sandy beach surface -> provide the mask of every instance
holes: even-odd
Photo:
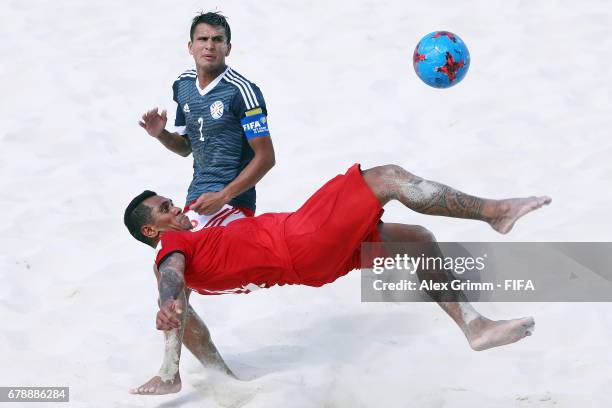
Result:
[[[535,335],[513,345],[479,353],[471,350],[457,326],[434,304],[361,304],[358,271],[323,288],[281,287],[249,294],[214,297],[192,296],[192,304],[207,323],[222,354],[243,382],[203,369],[187,351],[182,362],[183,390],[179,394],[157,397],[129,395],[127,391],[154,376],[161,362],[163,334],[155,330],[156,286],[151,270],[153,251],[130,238],[122,223],[123,209],[132,197],[147,187],[184,203],[193,161],[168,152],[136,124],[145,109],[158,105],[174,115],[171,86],[176,76],[194,65],[186,49],[190,19],[202,7],[221,10],[231,18],[233,49],[227,63],[261,87],[266,99],[278,164],[258,187],[258,213],[294,210],[325,181],[359,161],[364,168],[396,162],[415,173],[481,196],[496,198],[540,194],[552,195],[554,204],[522,220],[508,236],[500,236],[483,223],[419,215],[396,204],[389,205],[383,220],[425,225],[442,241],[610,241],[612,189],[612,75],[612,3],[592,0],[423,2],[387,1],[227,1],[214,3],[146,1],[4,1],[0,15],[0,86],[2,90],[0,128],[0,260],[0,386],[70,386],[70,407],[503,407],[611,407],[612,361],[612,305],[601,303],[482,303],[477,308],[492,319],[533,315],[538,323]],[[422,35],[441,28],[459,34],[471,50],[472,64],[464,81],[452,89],[438,90],[423,85],[412,71],[412,50]]]

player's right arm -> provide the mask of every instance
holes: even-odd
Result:
[[[184,280],[185,260],[184,254],[180,252],[174,252],[169,255],[163,260],[159,266],[160,281],[159,286],[160,309],[157,317],[158,321],[162,316],[169,321],[172,328],[180,328],[182,317],[186,304]]]
[[[192,151],[190,143],[188,138],[183,136],[178,133],[172,133],[165,129],[167,121],[167,114],[165,109],[159,113],[157,107],[156,107],[144,113],[140,122],[139,120],[139,125],[145,129],[149,135],[157,139],[169,150],[184,157],[188,156]]]

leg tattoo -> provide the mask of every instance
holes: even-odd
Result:
[[[392,167],[383,173],[383,178],[388,185],[395,187],[392,192],[395,198],[413,210],[428,215],[435,215],[482,220],[486,220],[484,213],[485,205],[490,206],[494,204],[494,200],[487,200],[466,194],[443,184],[418,177],[397,166],[384,166]]]
[[[407,207],[419,213],[485,221],[498,232],[505,234],[511,230],[517,220],[526,214],[551,202],[551,198],[546,196],[495,200],[481,198],[467,194],[440,183],[424,179],[415,175],[396,165],[386,165],[367,170],[363,174],[366,181],[383,205],[392,200],[398,200]]]

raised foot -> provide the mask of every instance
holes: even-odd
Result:
[[[526,317],[518,319],[494,321],[481,317],[471,321],[468,325],[468,339],[470,346],[473,350],[480,351],[495,347],[511,344],[533,334],[535,327],[535,323],[533,317]]]
[[[491,227],[502,234],[507,234],[513,227],[515,222],[524,215],[550,203],[553,200],[547,196],[543,196],[537,197],[533,196],[526,198],[517,198],[502,200],[498,201],[498,207],[496,212],[498,215],[490,221]]]
[[[131,394],[150,395],[161,395],[175,393],[179,392],[181,389],[181,380],[177,373],[177,376],[172,380],[167,381],[163,381],[159,375],[154,377],[144,384],[137,388],[132,389],[129,391]]]

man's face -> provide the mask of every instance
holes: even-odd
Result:
[[[222,26],[214,26],[203,23],[196,25],[193,35],[193,40],[189,42],[188,47],[190,53],[193,57],[197,67],[209,71],[214,71],[219,69],[225,65],[225,57],[229,55],[231,48],[231,44],[227,44],[225,30]]]
[[[143,203],[151,209],[152,223],[143,225],[141,228],[143,235],[150,237],[157,237],[160,233],[171,230],[176,231],[191,230],[193,227],[189,219],[182,211],[179,207],[174,206],[171,200],[162,196],[155,195],[146,199]]]

